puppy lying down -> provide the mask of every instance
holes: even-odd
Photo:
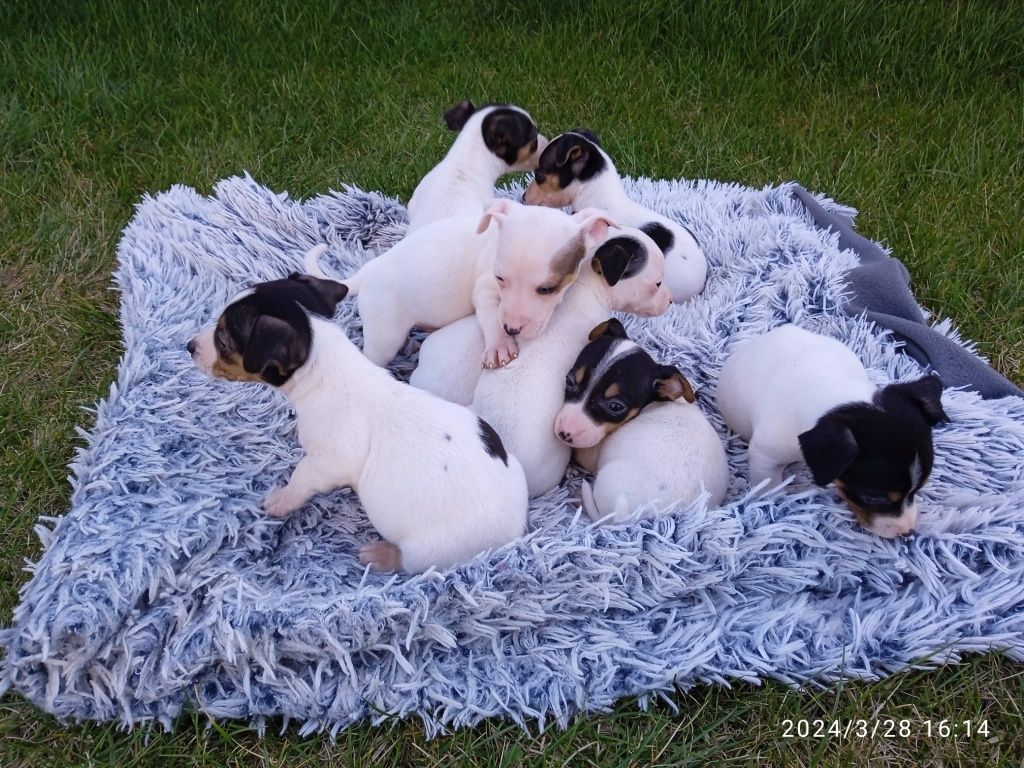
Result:
[[[268,494],[263,507],[270,516],[282,517],[303,506],[313,495],[343,486],[352,486],[382,540],[360,548],[360,561],[379,569],[415,572],[450,566],[523,535],[526,523],[527,491],[522,467],[487,422],[466,409],[400,382],[368,360],[329,319],[346,291],[344,284],[295,273],[287,279],[258,284],[236,297],[222,312],[215,325],[204,330],[186,345],[198,369],[211,376],[232,381],[269,383],[289,398],[297,415],[297,437],[305,452],[286,485]]]
[[[589,344],[582,350],[565,379],[565,402],[555,420],[554,430],[559,439],[575,449],[577,463],[596,474],[593,485],[585,481],[582,488],[583,507],[592,519],[619,522],[628,519],[641,505],[689,504],[707,491],[709,506],[721,505],[728,489],[729,471],[726,455],[719,436],[696,404],[690,383],[675,367],[656,363],[645,350],[630,340],[620,322],[613,318],[592,329]]]

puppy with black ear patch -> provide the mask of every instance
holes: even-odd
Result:
[[[408,204],[409,233],[437,220],[454,215],[481,215],[487,202],[494,196],[494,186],[500,176],[513,171],[529,171],[535,167],[540,152],[547,144],[532,118],[525,110],[513,105],[490,104],[477,109],[468,99],[450,108],[443,116],[447,127],[459,134],[446,157],[423,178],[415,190]]]
[[[296,413],[298,441],[305,451],[286,485],[271,492],[262,504],[269,516],[282,517],[302,507],[313,495],[344,486],[352,486],[382,540],[360,548],[360,561],[379,569],[421,572],[432,566],[443,568],[518,538],[526,528],[527,493],[523,470],[490,426],[472,412],[393,379],[390,374],[367,360],[336,325],[328,321],[346,290],[342,284],[295,273],[287,279],[259,284],[241,294],[224,309],[215,325],[200,333],[186,345],[198,368],[208,375],[233,381],[263,382],[276,387],[290,399]]]
[[[936,376],[875,388],[857,356],[842,343],[789,324],[743,343],[724,364],[718,382],[718,406],[728,426],[749,443],[750,485],[754,486],[767,478],[772,486],[781,482],[786,465],[802,460],[810,467],[815,483],[822,486],[833,483],[863,528],[887,539],[907,535],[915,529],[918,513],[915,497],[929,477],[933,464],[932,427],[947,418],[941,404],[942,383]]]
[[[691,503],[707,490],[710,506],[721,505],[728,488],[729,467],[721,440],[697,405],[690,384],[675,366],[657,364],[645,350],[630,340],[619,320],[612,318],[591,330],[589,344],[583,349],[565,378],[565,402],[555,419],[554,431],[560,440],[574,448],[576,461],[596,475],[592,486],[585,480],[582,487],[583,508],[594,521],[624,521],[643,504]]]
[[[633,201],[628,195],[610,157],[599,145],[596,135],[585,129],[575,129],[555,137],[541,153],[533,180],[524,193],[523,200],[528,204],[560,208],[570,206],[574,211],[592,206],[604,209],[620,224],[640,228],[656,241],[666,257],[665,279],[674,303],[682,303],[703,291],[707,276],[707,259],[692,233],[684,226]]]

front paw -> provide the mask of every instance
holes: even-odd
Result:
[[[514,338],[506,336],[493,345],[487,347],[484,353],[482,361],[482,368],[489,369],[500,367],[504,367],[518,356],[518,344]]]
[[[297,500],[292,492],[291,493],[288,486],[284,486],[271,491],[265,498],[262,505],[264,511],[271,517],[282,517],[286,516],[300,507],[302,503],[301,500]]]

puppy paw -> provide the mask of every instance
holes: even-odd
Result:
[[[518,345],[514,338],[510,337],[506,337],[486,349],[483,356],[482,367],[487,369],[491,369],[499,367],[504,367],[518,356]]]
[[[364,565],[368,565],[377,570],[396,571],[400,569],[401,563],[401,552],[399,547],[385,540],[383,540],[363,545],[359,551],[359,561]]]
[[[282,517],[286,516],[300,507],[302,503],[297,503],[287,485],[271,491],[265,498],[262,505],[264,511],[271,517]]]

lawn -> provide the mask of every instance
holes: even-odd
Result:
[[[207,193],[217,179],[246,170],[267,186],[304,198],[350,183],[407,199],[418,180],[442,155],[450,141],[439,115],[460,98],[513,101],[528,108],[548,135],[582,124],[596,131],[624,174],[716,179],[756,186],[794,179],[860,209],[859,230],[889,245],[910,269],[917,295],[937,316],[951,317],[1002,373],[1024,383],[1024,8],[1020,4],[777,0],[730,9],[725,3],[467,3],[454,10],[441,3],[177,3],[100,2],[4,3],[0,10],[0,484],[0,625],[9,622],[27,559],[40,554],[33,527],[39,515],[61,515],[69,504],[66,465],[93,417],[87,409],[110,389],[120,352],[116,294],[110,290],[118,237],[140,196],[181,182]],[[184,717],[173,735],[117,732],[111,725],[62,726],[13,695],[0,699],[0,766],[235,765],[581,765],[658,764],[817,765],[916,764],[1019,765],[1024,756],[1024,675],[1019,665],[983,655],[956,667],[800,693],[776,684],[694,689],[644,714],[629,700],[607,715],[577,718],[568,731],[528,735],[500,721],[427,742],[416,722],[356,727],[331,740],[272,735],[262,740],[240,726]],[[907,718],[913,732],[905,738],[782,739],[785,719]],[[987,719],[988,736],[927,737],[927,723]]]

